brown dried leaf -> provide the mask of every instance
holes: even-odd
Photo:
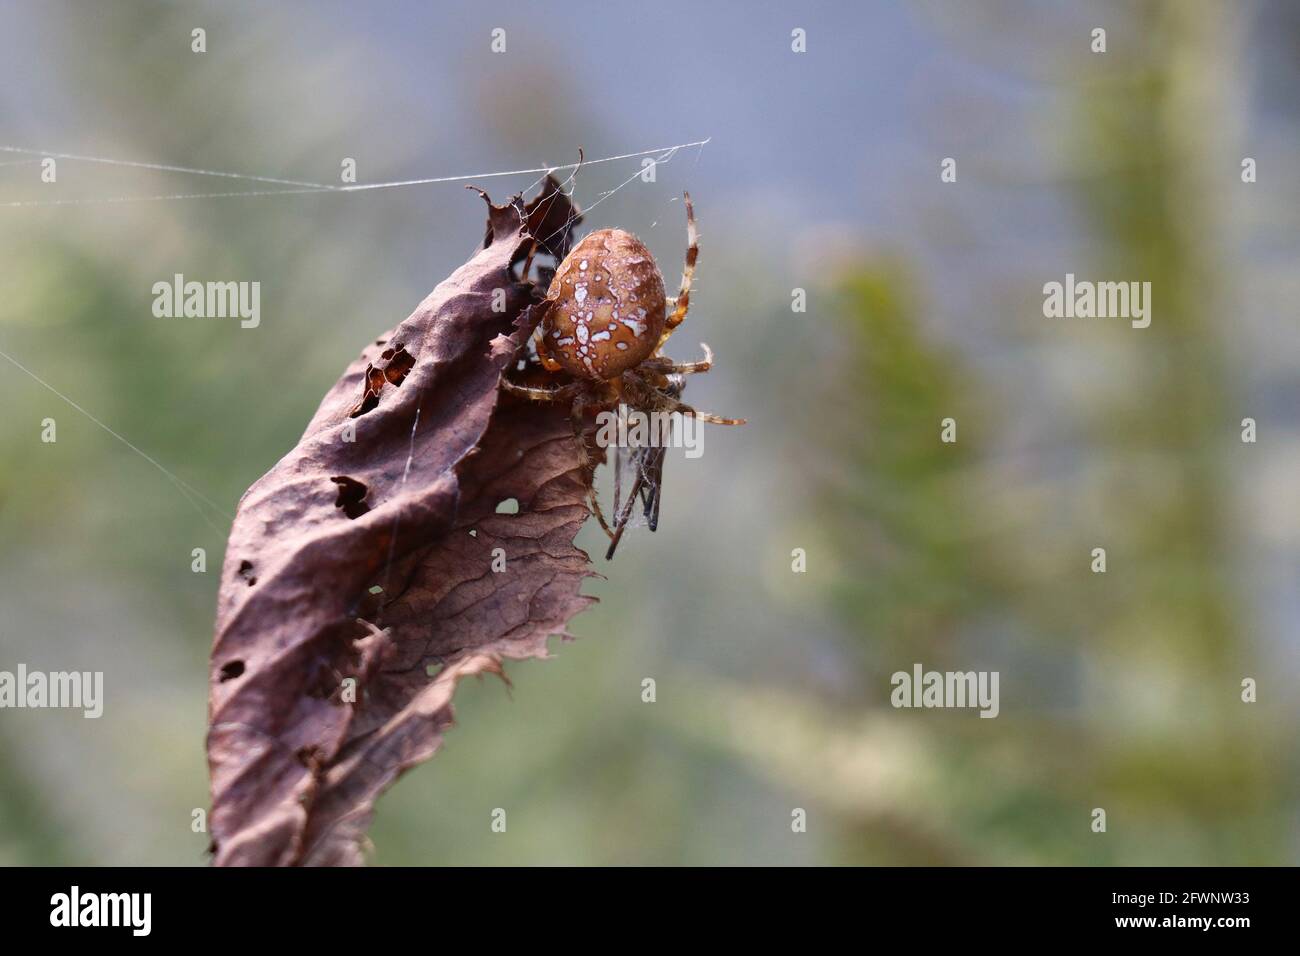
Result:
[[[361,355],[327,394],[298,445],[243,495],[228,542],[211,661],[209,756],[213,804],[210,822],[217,865],[358,864],[375,799],[398,775],[434,754],[453,719],[451,701],[457,681],[470,674],[501,673],[502,660],[547,656],[547,640],[593,599],[579,594],[590,560],[572,541],[588,513],[567,413],[560,409],[498,399],[498,379],[531,333],[535,286],[515,280],[510,269],[526,256],[533,236],[551,239],[547,251],[562,257],[574,210],[549,178],[542,194],[525,208],[519,200],[490,208],[485,246],[429,295],[412,315]],[[495,548],[505,552],[506,573],[491,570]],[[517,514],[495,513],[506,498],[518,500]],[[505,290],[505,311],[492,311],[494,290]]]

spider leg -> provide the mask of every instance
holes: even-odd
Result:
[[[653,411],[677,412],[685,416],[690,416],[704,422],[726,425],[745,425],[747,420],[727,418],[700,411],[680,401],[679,397],[684,381],[675,374],[668,378],[668,387],[657,386],[643,377],[637,376],[633,379],[637,384],[637,395],[646,408]]]
[[[657,392],[659,410],[671,412],[678,412],[685,416],[690,416],[704,422],[722,425],[745,425],[747,420],[721,417],[707,412],[701,412],[686,404],[661,392]]]
[[[596,517],[602,529],[612,539],[614,534],[605,517],[595,487],[595,463],[592,459],[587,445],[584,413],[588,405],[587,397],[580,390],[574,398],[571,406],[570,419],[578,452],[580,468],[587,486],[589,508]]]
[[[675,363],[665,356],[654,356],[643,361],[639,367],[647,371],[651,371],[663,374],[692,374],[708,372],[713,364],[713,352],[707,344],[702,343],[702,347],[705,357],[702,361],[683,363]]]
[[[561,365],[551,356],[545,341],[544,329],[546,324],[544,320],[537,325],[534,335],[534,343],[537,356],[546,371],[554,373],[561,370]]]
[[[521,272],[519,277],[521,281],[527,282],[532,266],[533,260],[538,248],[538,243],[535,238],[531,243],[526,258],[523,263]]]
[[[689,193],[684,193],[684,197],[687,214],[687,224],[688,244],[680,291],[673,303],[672,312],[666,317],[664,334],[661,336],[660,345],[664,343],[674,330],[686,317],[689,307],[690,293],[699,250],[698,237],[693,206]]]
[[[685,404],[679,403],[673,410],[680,412],[684,415],[694,417],[701,421],[714,424],[734,426],[735,425],[743,425],[748,422],[744,419],[738,419],[721,417],[707,412],[700,412]]]
[[[501,383],[502,391],[535,401],[558,402],[571,401],[570,418],[581,471],[587,486],[589,507],[608,536],[613,536],[596,494],[594,476],[596,463],[592,459],[587,445],[584,412],[590,404],[585,382],[576,382],[556,388],[543,388],[519,385],[503,377]]]
[[[500,383],[502,389],[508,393],[535,401],[554,402],[564,402],[572,399],[581,392],[581,383],[574,383],[556,388],[545,388],[515,384],[504,376]]]

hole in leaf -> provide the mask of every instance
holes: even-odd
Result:
[[[252,563],[247,560],[243,560],[240,564],[237,572],[239,576],[245,579],[250,587],[256,583],[257,578],[251,574],[253,567]]]
[[[378,395],[367,388],[363,393],[363,399],[349,414],[349,418],[355,418],[372,410],[378,405]]]
[[[221,669],[219,675],[219,682],[225,682],[240,677],[246,669],[243,660],[235,660],[226,663]]]
[[[387,381],[395,386],[400,386],[407,375],[413,367],[415,363],[414,357],[399,343],[394,350],[385,351],[384,357],[389,359],[388,363],[384,370],[384,375]]]
[[[381,353],[380,360],[383,365],[368,364],[364,377],[362,399],[349,413],[349,417],[355,418],[377,407],[380,393],[386,383],[396,387],[401,385],[415,363],[414,357],[405,350],[401,342],[390,348],[386,349]]]
[[[515,498],[511,497],[503,500],[497,504],[495,511],[499,514],[516,514],[520,511],[519,501]]]
[[[338,485],[338,495],[334,505],[341,509],[348,518],[354,519],[363,515],[369,511],[369,506],[364,500],[369,489],[365,484],[346,476],[334,476],[329,479]]]

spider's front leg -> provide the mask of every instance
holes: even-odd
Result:
[[[694,274],[699,251],[698,234],[695,221],[693,204],[688,193],[684,193],[687,221],[688,243],[680,290],[675,299],[665,299],[666,318],[663,331],[660,337],[657,348],[662,348],[688,313]]]
[[[699,251],[698,236],[693,205],[689,193],[684,193],[684,199],[687,216],[687,224],[688,242],[684,268],[679,293],[674,301],[671,313],[666,317],[665,328],[670,332],[682,322],[688,314],[691,289]]]

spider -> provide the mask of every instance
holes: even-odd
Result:
[[[611,542],[606,558],[612,557],[639,493],[652,531],[657,526],[659,481],[664,455],[663,448],[647,447],[633,451],[637,477],[624,506],[619,506],[619,472],[616,462],[615,528],[609,527],[592,482],[595,467],[585,437],[584,417],[589,410],[610,410],[623,403],[640,412],[679,412],[713,424],[740,425],[746,422],[701,412],[680,401],[686,375],[708,372],[714,356],[706,344],[702,361],[678,363],[660,353],[664,345],[686,316],[698,252],[698,239],[692,199],[685,193],[688,243],[679,295],[668,300],[661,273],[648,248],[635,235],[620,229],[601,229],[586,236],[567,255],[556,270],[540,308],[541,314],[534,338],[537,359],[547,373],[567,373],[574,381],[558,387],[539,387],[501,379],[504,391],[532,400],[568,404],[581,466],[588,481],[590,507]]]

